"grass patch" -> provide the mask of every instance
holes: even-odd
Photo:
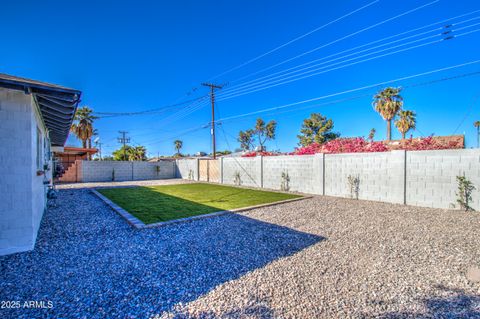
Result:
[[[241,188],[219,185],[199,183],[188,184],[168,185],[145,187],[119,188],[99,189],[96,190],[142,221],[146,224],[177,219],[220,211],[246,207],[275,202],[302,197],[298,195]]]

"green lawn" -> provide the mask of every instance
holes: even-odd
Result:
[[[143,187],[121,188],[98,189],[99,192],[142,221],[146,224],[205,214],[214,212],[263,204],[301,197],[297,195],[241,188],[210,184],[198,183],[192,184],[185,184]]]

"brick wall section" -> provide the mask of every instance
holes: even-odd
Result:
[[[443,208],[453,208],[456,203],[456,199],[457,185],[456,176],[464,174],[477,188],[473,193],[473,202],[471,206],[476,210],[480,210],[480,150],[476,149],[465,149],[463,150],[419,151],[407,152],[407,168],[406,175],[407,187],[406,198],[409,205]]]
[[[176,177],[176,165],[174,161],[146,162],[118,161],[81,161],[81,182],[95,182],[118,181],[144,180],[167,179]]]
[[[405,151],[391,151],[393,152],[375,153],[326,154],[325,159],[325,195],[343,197],[350,197],[351,195],[348,180],[349,175],[359,178],[359,199],[372,200],[396,203],[404,203],[404,167]]]
[[[258,187],[262,187],[262,178],[261,174],[262,164],[262,158],[260,157],[251,158],[231,157],[225,157],[223,160],[223,183],[226,184],[234,185],[235,175],[238,172],[240,175],[241,185],[244,186]]]
[[[280,190],[282,183],[282,173],[284,172],[288,174],[289,180],[288,186],[290,191],[302,192],[312,194],[323,194],[323,154],[319,154],[315,155],[293,156],[279,156],[263,157],[263,186],[266,188]]]

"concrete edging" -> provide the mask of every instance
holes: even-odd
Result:
[[[125,219],[132,226],[137,229],[141,229],[162,227],[170,225],[190,222],[195,220],[214,217],[223,215],[228,214],[241,212],[259,208],[267,207],[302,200],[311,198],[314,196],[306,196],[269,203],[245,207],[229,210],[220,211],[207,214],[200,215],[194,216],[173,220],[168,221],[149,224],[144,223],[124,209],[119,206],[100,193],[95,189],[91,189],[91,192],[99,198],[108,205],[112,209]]]

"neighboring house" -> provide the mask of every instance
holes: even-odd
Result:
[[[79,181],[79,172],[81,165],[78,164],[78,161],[87,160],[89,155],[92,156],[99,151],[95,148],[85,148],[70,146],[66,146],[62,149],[54,151],[54,158],[56,173],[55,182],[75,182]]]
[[[0,255],[30,250],[34,248],[37,234],[43,214],[47,206],[47,191],[52,182],[52,166],[51,149],[63,147],[68,135],[71,124],[81,95],[80,91],[42,82],[12,76],[0,73],[0,143],[2,150],[0,157]]]

